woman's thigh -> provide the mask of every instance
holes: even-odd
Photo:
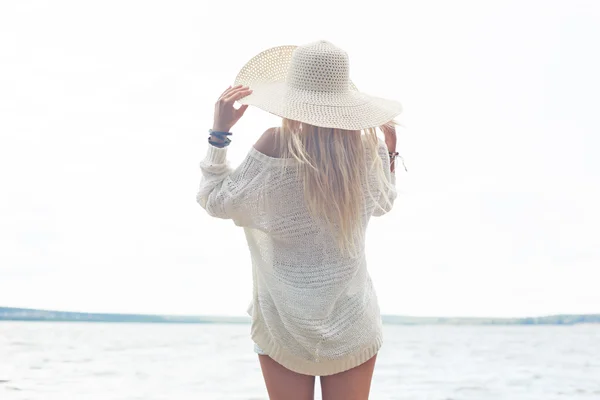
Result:
[[[368,400],[370,388],[376,359],[376,355],[364,363],[352,369],[336,374],[321,377],[322,400]]]
[[[263,375],[269,396],[270,400],[314,400],[314,395],[315,377],[301,374],[289,370],[273,360],[268,355],[258,355]]]

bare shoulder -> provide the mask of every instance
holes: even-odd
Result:
[[[278,128],[273,127],[266,130],[257,141],[254,146],[256,150],[268,156],[273,157],[279,157],[279,152],[276,139],[278,132]]]

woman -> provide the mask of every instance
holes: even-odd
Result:
[[[211,216],[233,219],[235,224],[244,227],[251,255],[253,272],[253,299],[248,311],[252,318],[251,332],[270,398],[276,400],[313,399],[315,376],[320,376],[323,400],[367,399],[377,353],[382,344],[382,328],[377,298],[366,267],[365,252],[365,233],[370,217],[382,215],[390,210],[396,196],[394,170],[396,135],[392,119],[403,111],[399,103],[359,93],[350,80],[347,53],[328,42],[321,41],[303,46],[281,46],[264,51],[248,62],[237,76],[235,86],[227,88],[216,103],[213,127],[210,131],[208,153],[201,163],[203,176],[197,199]],[[266,130],[237,169],[231,171],[226,164],[227,147],[231,142],[231,130],[250,104],[284,118],[281,127]],[[375,127],[382,127],[385,143],[377,137]],[[234,102],[240,102],[242,107],[235,109]]]

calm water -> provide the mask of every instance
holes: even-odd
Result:
[[[256,356],[252,351],[248,325],[181,325],[0,322],[0,400],[103,399],[142,399],[147,400],[170,399],[267,399]],[[385,342],[378,358],[372,389],[372,399],[414,399],[425,400],[510,399],[560,400],[600,399],[600,324],[566,327],[485,327],[385,326]]]

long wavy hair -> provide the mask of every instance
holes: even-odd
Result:
[[[389,200],[387,195],[389,184],[384,173],[382,160],[378,153],[378,138],[374,127],[363,131],[320,127],[284,118],[278,135],[279,155],[283,158],[293,158],[299,161],[298,173],[303,184],[306,204],[310,213],[315,219],[324,221],[334,237],[341,252],[350,257],[358,257],[364,234],[362,227],[366,199],[364,188],[369,188],[367,195],[374,199],[378,198],[389,204]],[[376,187],[371,187],[369,176],[375,170]]]

